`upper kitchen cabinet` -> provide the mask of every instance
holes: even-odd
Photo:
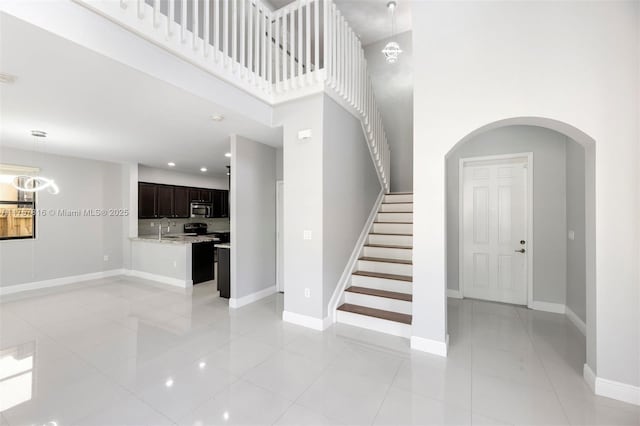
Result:
[[[175,208],[174,187],[170,186],[158,185],[157,188],[157,216],[161,218],[167,218],[176,217]]]
[[[157,185],[153,184],[145,183],[138,183],[138,214],[139,218],[153,218],[157,217]]]
[[[192,201],[197,201],[212,202],[211,194],[211,190],[205,189],[193,188],[189,188],[189,200]]]
[[[189,195],[190,189],[185,187],[179,187],[175,186],[174,189],[174,209],[175,217],[182,218],[186,218],[190,217],[190,202]]]
[[[229,206],[228,197],[229,191],[225,190],[212,190],[213,210],[213,217],[222,218],[229,217]]]

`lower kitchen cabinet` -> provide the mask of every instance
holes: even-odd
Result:
[[[215,277],[214,260],[214,242],[192,243],[192,279],[194,285],[203,282],[213,280]]]

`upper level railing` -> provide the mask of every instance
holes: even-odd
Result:
[[[360,118],[379,177],[386,190],[389,191],[390,152],[364,54],[360,41],[332,0],[298,0],[274,12],[259,0],[75,0],[187,61],[273,105],[323,90],[327,92]]]

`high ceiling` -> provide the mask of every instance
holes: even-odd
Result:
[[[0,145],[39,150],[58,154],[115,161],[136,162],[155,167],[168,168],[167,162],[176,162],[175,170],[190,173],[199,173],[200,167],[207,167],[211,174],[224,173],[230,160],[223,155],[229,151],[229,135],[233,133],[274,146],[282,144],[281,130],[268,127],[129,67],[5,14],[0,14],[0,72],[17,76],[13,84],[0,84]],[[30,133],[32,129],[45,130],[49,135],[45,142],[35,145]],[[214,114],[222,114],[225,120],[217,122],[210,118]]]
[[[335,0],[337,7],[343,14],[354,30],[359,36],[364,46],[386,38],[390,36],[391,29],[389,13],[386,6],[389,0]],[[396,33],[400,33],[411,30],[412,26],[411,0],[396,0],[397,5],[396,14]],[[295,0],[264,0],[268,3],[272,5],[275,10],[282,7],[294,1]]]

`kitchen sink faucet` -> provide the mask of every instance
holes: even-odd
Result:
[[[162,219],[160,219],[158,227],[158,240],[161,241],[162,239],[162,230],[163,226],[162,223]],[[171,232],[170,231],[170,227],[171,223],[170,220],[168,220],[167,225],[167,233]]]

